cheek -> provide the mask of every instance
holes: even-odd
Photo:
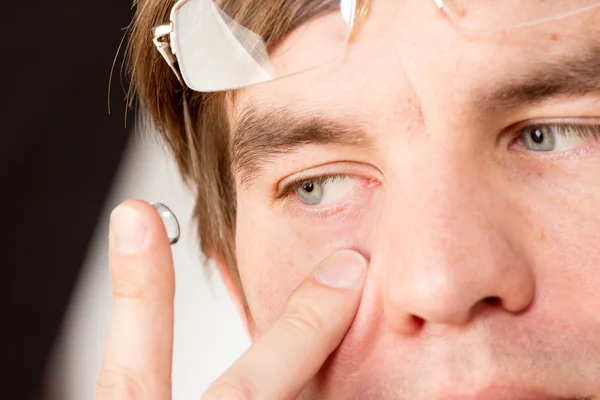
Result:
[[[326,220],[314,219],[305,216],[293,215],[287,211],[267,208],[241,193],[238,197],[238,211],[236,235],[236,251],[241,279],[253,319],[259,333],[264,332],[282,313],[287,299],[294,290],[313,270],[319,262],[337,250],[351,248],[367,255],[369,250],[365,245],[372,229],[372,219],[373,207],[360,207],[360,211],[351,212],[342,218]]]
[[[547,170],[530,178],[529,193],[521,193],[519,201],[529,218],[530,224],[535,231],[532,235],[534,240],[529,244],[529,253],[534,259],[537,285],[539,311],[549,318],[556,320],[557,315],[562,314],[560,320],[568,321],[577,326],[585,326],[591,323],[599,324],[598,311],[600,304],[600,222],[600,184],[593,171],[597,171],[600,166],[600,160],[586,160],[586,168],[574,164],[572,169],[566,162],[560,173]]]

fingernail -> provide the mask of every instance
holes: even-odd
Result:
[[[317,281],[325,285],[337,288],[352,288],[358,286],[365,277],[367,268],[366,261],[362,255],[353,251],[347,250],[343,250],[336,253],[325,260],[317,272]]]
[[[144,245],[146,238],[147,227],[145,222],[139,212],[133,208],[126,205],[120,205],[112,212],[110,220],[110,226],[109,241],[113,250],[124,255],[132,255],[138,253]]]

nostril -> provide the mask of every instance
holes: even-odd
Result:
[[[424,319],[416,315],[412,315],[411,317],[413,325],[417,328],[419,329],[424,325],[425,321]]]
[[[484,299],[484,302],[490,305],[497,306],[501,304],[501,301],[499,297],[488,297]]]

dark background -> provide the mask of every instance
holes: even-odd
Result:
[[[118,60],[112,90],[112,114],[108,115],[108,89],[111,66],[133,12],[128,0],[3,1],[4,17],[0,26],[2,46],[2,87],[0,151],[1,203],[3,253],[10,255],[2,261],[0,303],[5,309],[1,322],[2,342],[1,362],[3,374],[0,399],[41,399],[45,365],[61,326],[62,320],[100,212],[116,172],[133,124],[131,111],[125,128],[125,95],[119,72],[123,50]]]

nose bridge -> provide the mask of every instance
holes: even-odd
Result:
[[[428,154],[428,158],[406,159],[397,162],[405,165],[389,168],[396,173],[386,181],[386,189],[385,212],[407,228],[392,237],[393,240],[408,243],[426,238],[432,245],[445,247],[449,252],[443,252],[448,256],[462,252],[472,239],[480,240],[482,235],[490,232],[482,228],[491,224],[494,219],[498,204],[502,200],[494,196],[485,176],[486,160],[477,158],[458,146],[454,150],[449,145],[438,141],[415,153]],[[458,241],[463,245],[454,246]],[[391,221],[390,217],[383,220]],[[476,232],[473,227],[478,227]]]
[[[512,222],[498,211],[503,209],[501,196],[493,191],[486,178],[485,160],[478,161],[459,154],[447,152],[417,163],[420,167],[393,170],[402,172],[387,179],[385,204],[379,228],[380,238],[378,248],[373,252],[372,265],[385,271],[381,289],[384,293],[386,318],[400,329],[416,319],[425,322],[444,324],[462,324],[470,321],[477,304],[499,304],[508,311],[517,312],[527,307],[533,294],[533,278],[522,253],[504,228]]]

